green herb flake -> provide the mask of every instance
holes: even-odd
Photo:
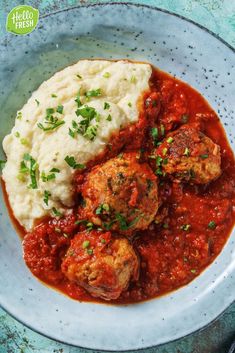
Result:
[[[78,77],[80,79],[82,79],[82,76],[78,74],[75,76]]]
[[[131,107],[132,107],[132,103],[130,102],[128,102],[128,106]]]
[[[85,165],[84,164],[80,164],[76,163],[75,158],[72,156],[66,156],[64,160],[65,160],[68,165],[74,169],[84,169],[85,167]]]
[[[156,156],[156,164],[157,166],[161,166],[163,160],[162,157],[158,156]]]
[[[111,74],[109,72],[105,72],[103,76],[105,78],[110,78]]]
[[[108,213],[110,210],[110,208],[108,204],[106,203],[102,204],[100,204],[96,210],[96,214],[98,215],[104,213],[104,212]]]
[[[30,177],[31,183],[29,186],[29,188],[33,189],[37,189],[38,185],[37,184],[37,176],[38,164],[37,164],[35,159],[33,159],[33,157],[27,153],[23,155],[23,161],[21,161],[20,166],[20,173],[24,174],[28,173]]]
[[[15,137],[18,138],[20,137],[20,134],[17,130],[15,133]]]
[[[203,159],[206,159],[210,156],[207,154],[203,154],[199,156]]]
[[[108,121],[112,121],[112,115],[111,117],[110,113],[106,119]]]
[[[180,228],[185,231],[187,231],[191,229],[191,225],[189,224],[185,224],[180,227]]]
[[[110,108],[110,104],[106,102],[104,102],[104,110],[106,110]]]
[[[16,119],[21,120],[22,120],[22,113],[20,110],[17,114]]]
[[[36,98],[35,101],[38,107],[40,104],[40,103]]]
[[[169,228],[169,224],[167,223],[165,223],[161,226],[165,229],[168,229]]]
[[[53,173],[60,173],[60,169],[56,168],[53,168],[48,172]]]
[[[44,131],[47,132],[47,131],[51,131],[56,129],[60,126],[64,124],[66,122],[63,120],[59,120],[57,117],[53,116],[54,111],[55,112],[54,108],[47,108],[46,111],[46,116],[44,122],[44,126],[42,123],[38,123],[37,126]],[[58,106],[57,109],[61,110],[62,109],[58,107],[62,107],[63,106]]]
[[[168,149],[166,147],[162,149],[162,154],[164,157],[167,153]]]
[[[56,112],[60,113],[58,114],[63,114],[63,109],[64,109],[63,105],[58,105],[58,108],[57,106]]]
[[[53,98],[57,98],[57,95],[53,93],[54,94],[51,94],[52,99]]]
[[[102,244],[105,244],[106,242],[106,240],[102,238],[101,241]],[[102,229],[101,228],[101,230],[102,230]]]
[[[196,269],[191,269],[190,272],[194,274],[197,272]]]
[[[29,143],[27,139],[23,138],[21,138],[20,141],[21,144],[27,146],[29,145]]]
[[[0,169],[1,171],[4,167],[6,163],[6,160],[0,160]]]
[[[186,147],[183,154],[185,156],[189,156],[190,154],[190,150]]]
[[[51,194],[49,191],[45,190],[44,192],[44,196],[43,200],[46,205],[48,206],[49,196],[50,198]]]
[[[63,216],[61,215],[63,214],[59,211],[54,207],[53,206],[52,211],[54,215],[54,216],[59,217]]]
[[[89,247],[90,245],[90,241],[86,240],[85,240],[82,245],[82,248],[85,249]]]
[[[87,249],[87,254],[92,255],[93,253],[93,249]]]
[[[212,230],[214,230],[216,227],[216,223],[214,221],[210,221],[208,224],[208,228]]]
[[[75,101],[77,104],[77,105],[79,109],[82,105],[82,103],[80,99],[80,90],[77,94]]]
[[[167,143],[171,144],[174,140],[172,137],[168,137],[170,138],[167,138]]]
[[[101,90],[99,87],[98,89],[92,90],[89,91],[85,93],[86,98],[88,98],[88,99],[92,97],[96,97],[101,96]]]
[[[155,174],[158,176],[162,176],[163,174],[163,173],[160,167],[156,169]]]
[[[135,76],[131,76],[130,82],[134,84],[137,83],[137,80]]]
[[[158,129],[159,128],[155,127],[151,129],[151,135],[153,139],[154,145],[156,146],[158,138]]]

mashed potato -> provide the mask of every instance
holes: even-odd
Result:
[[[83,60],[57,73],[37,89],[21,110],[17,114],[15,125],[10,134],[6,136],[3,142],[3,147],[7,157],[7,162],[3,170],[3,177],[11,206],[17,220],[28,230],[32,229],[35,219],[52,214],[65,213],[73,204],[73,195],[72,180],[74,172],[80,168],[84,168],[85,164],[103,150],[114,132],[138,120],[138,106],[137,102],[143,92],[149,88],[149,80],[152,72],[151,65],[123,61],[113,62],[101,60]]]

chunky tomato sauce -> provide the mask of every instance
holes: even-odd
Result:
[[[174,290],[190,282],[204,270],[216,257],[222,249],[232,229],[234,223],[235,201],[235,166],[234,157],[218,117],[201,95],[188,85],[154,68],[151,80],[151,91],[144,94],[144,106],[140,106],[140,117],[137,123],[123,130],[112,138],[105,152],[92,161],[84,173],[76,174],[74,181],[75,192],[79,194],[85,175],[91,167],[121,153],[128,151],[138,150],[140,161],[148,161],[148,157],[153,149],[153,140],[150,132],[152,127],[157,126],[160,135],[159,140],[163,139],[167,132],[172,131],[184,124],[195,125],[221,147],[222,173],[220,177],[208,185],[191,185],[184,183],[177,183],[160,176],[159,189],[162,205],[159,210],[159,222],[152,223],[147,230],[138,232],[131,242],[139,255],[140,261],[140,276],[138,281],[131,283],[128,289],[123,292],[118,299],[110,303],[131,303],[149,299]],[[59,220],[53,219],[44,219],[34,231],[34,235],[25,248],[25,261],[30,260],[31,270],[38,278],[73,298],[82,301],[103,301],[92,297],[82,288],[65,278],[61,270],[61,262],[69,246],[71,240],[76,233],[84,229],[84,225],[75,221],[85,218],[78,212],[79,204],[74,209],[72,214]]]

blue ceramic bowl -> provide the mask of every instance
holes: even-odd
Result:
[[[26,101],[39,84],[58,70],[82,58],[129,58],[135,60],[148,61],[187,82],[200,91],[219,114],[233,149],[235,145],[234,117],[235,91],[234,53],[226,44],[203,29],[186,20],[155,8],[126,4],[101,4],[92,6],[75,8],[53,14],[41,18],[37,30],[26,36],[5,35],[0,46],[1,59],[0,72],[0,104],[1,108],[0,123],[0,139],[9,132],[14,122],[15,113]],[[33,277],[25,265],[22,258],[21,243],[10,221],[2,196],[0,196],[0,271],[1,275],[0,300],[1,306],[16,318],[35,330],[52,338],[78,346],[115,351],[142,348],[161,344],[186,335],[199,329],[213,320],[235,299],[235,256],[234,233],[229,238],[221,254],[201,275],[185,287],[162,297],[139,304],[126,306],[115,306],[74,301],[43,285]]]

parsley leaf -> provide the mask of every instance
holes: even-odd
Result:
[[[50,198],[51,194],[49,191],[45,190],[44,193],[44,200],[43,198],[44,203],[48,206],[49,196]]]
[[[65,160],[68,165],[74,169],[84,169],[85,167],[85,165],[84,164],[80,164],[76,163],[75,158],[72,156],[66,156],[64,160]]]

